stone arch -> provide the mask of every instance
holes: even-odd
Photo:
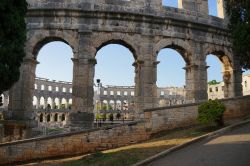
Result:
[[[63,109],[67,109],[68,105],[67,100],[64,98],[62,98],[61,101],[61,105]]]
[[[114,100],[110,100],[109,104],[112,108],[113,111],[115,108],[115,101]]]
[[[37,108],[38,104],[38,98],[35,96],[33,96],[33,107]],[[39,102],[40,102],[40,101],[39,100]]]
[[[57,109],[61,108],[60,107],[60,101],[58,97],[57,96],[54,100],[56,110]]]
[[[131,51],[135,60],[137,59],[139,55],[136,45],[135,40],[131,37],[129,37],[123,34],[114,34],[114,33],[111,35],[102,35],[101,39],[99,35],[97,35],[92,44],[96,50],[95,55],[96,55],[99,50],[107,45],[112,44],[118,44],[123,46],[130,50],[130,53]]]
[[[70,31],[63,31],[53,30],[50,30],[46,31],[35,31],[35,34],[33,35],[28,34],[28,36],[32,36],[26,41],[28,41],[26,49],[30,49],[32,50],[27,50],[28,52],[27,56],[35,59],[37,58],[38,53],[43,46],[51,42],[58,41],[59,41],[63,42],[71,47],[73,52],[77,52],[78,50],[78,35],[76,32]],[[73,54],[73,56],[77,56],[77,54]],[[78,57],[73,57],[76,58]]]
[[[223,64],[223,66],[225,71],[229,70],[233,70],[232,69],[235,65],[234,59],[232,51],[222,46],[213,45],[209,44],[205,44],[203,48],[204,54],[204,59],[206,59],[207,55],[211,54],[217,56]]]
[[[154,48],[154,52],[155,58],[156,58],[161,50],[165,48],[170,48],[176,50],[183,58],[187,64],[187,65],[191,64],[191,59],[192,51],[191,53],[192,48],[190,44],[187,44],[189,43],[185,41],[180,39],[174,39],[170,38],[172,39],[163,39],[158,42],[155,46]]]
[[[39,104],[42,109],[44,109],[46,107],[45,104],[45,98],[43,96],[41,97],[40,98]]]
[[[206,60],[207,55],[211,54],[217,57],[223,65],[222,71],[223,75],[224,88],[223,86],[223,88],[224,98],[228,98],[238,96],[242,96],[242,70],[238,62],[238,58],[233,55],[231,48],[226,47],[224,46],[220,46],[212,44],[205,44],[203,48],[205,58]]]
[[[46,107],[50,109],[53,109],[53,101],[51,97],[48,97],[47,102],[47,106]]]

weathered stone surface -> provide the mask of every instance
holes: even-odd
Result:
[[[135,61],[134,65],[135,69],[135,105],[138,116],[144,108],[156,107],[156,77],[157,55],[160,50],[164,48],[172,48],[178,51],[183,57],[186,63],[186,87],[187,91],[186,99],[190,101],[203,101],[207,99],[206,55],[213,53],[222,60],[224,67],[225,97],[242,96],[240,67],[238,61],[232,53],[230,39],[228,34],[226,21],[222,19],[208,16],[207,6],[207,1],[183,0],[179,2],[179,9],[163,7],[161,0],[132,0],[128,1],[124,0],[73,0],[69,1],[63,0],[58,1],[50,0],[28,0],[29,8],[26,19],[28,32],[26,47],[26,56],[24,62],[21,67],[21,74],[19,82],[11,89],[9,110],[14,111],[32,111],[32,97],[34,89],[36,61],[39,50],[47,43],[53,41],[62,41],[68,44],[74,52],[73,59],[74,66],[73,71],[73,97],[72,110],[73,114],[80,112],[92,113],[94,108],[93,103],[93,95],[94,71],[96,62],[95,58],[97,51],[107,44],[121,44],[128,48],[133,54]],[[20,119],[19,114],[12,114],[12,119]],[[219,6],[222,10],[223,4]],[[218,13],[222,17],[223,13]]]

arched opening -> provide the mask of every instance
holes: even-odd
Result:
[[[38,77],[47,79],[52,80],[56,80],[66,82],[72,82],[73,72],[73,63],[71,59],[72,57],[73,59],[73,51],[71,47],[66,42],[62,40],[57,38],[52,38],[54,39],[49,38],[44,40],[37,44],[38,45],[34,48],[33,53],[35,57],[39,63],[37,66],[36,71],[36,76]],[[57,99],[59,98],[55,99],[55,105],[53,102],[51,98],[48,98],[47,104],[51,106],[49,107],[53,109],[56,107],[58,110],[60,107],[60,101]],[[48,87],[41,87],[41,89],[46,90],[51,94],[54,89],[57,93],[59,91],[59,87],[58,86],[52,87],[52,85],[49,85],[50,80],[46,83]],[[66,103],[67,103],[65,100],[61,103],[64,104],[65,109],[67,107]],[[62,90],[65,93],[67,90],[64,86]]]
[[[40,109],[45,109],[45,101],[44,97],[41,97],[40,99],[40,103],[39,106],[40,104]]]
[[[122,101],[118,100],[116,102],[116,108],[117,110],[121,110],[121,102]]]
[[[176,105],[180,103],[182,104],[184,102],[179,102],[185,100],[186,92],[185,93],[186,79],[186,73],[184,69],[185,67],[189,65],[189,62],[187,54],[186,55],[185,50],[180,47],[176,46],[174,46],[170,48],[165,48],[163,49],[158,53],[157,60],[159,63],[157,67],[157,86],[158,88],[157,93],[158,101],[169,101],[169,103],[167,102],[160,102],[158,103],[160,107],[171,105]]]
[[[244,70],[243,68],[242,86],[243,93],[244,97],[246,95],[250,95],[250,70]]]
[[[220,18],[224,18],[225,16],[225,11],[224,0],[208,0],[208,3],[209,15],[215,16]]]
[[[55,98],[55,108],[53,109],[60,109],[60,100],[57,98]]]
[[[38,109],[38,100],[36,96],[33,96],[33,108]]]
[[[52,106],[53,106],[53,102],[51,97],[50,96],[47,100],[47,109],[53,109]]]
[[[72,99],[70,97],[68,104],[69,102],[68,108],[71,109],[72,107]]]
[[[54,121],[57,122],[58,120],[58,116],[57,112],[54,116]]]
[[[103,100],[103,102],[101,110],[108,110],[108,104],[107,100]]]
[[[63,109],[67,109],[68,107],[67,100],[64,98],[62,98],[61,107]]]
[[[65,121],[65,114],[62,114],[61,121]]]
[[[207,71],[208,89],[207,87],[208,95],[208,99],[215,100],[213,99],[218,99],[227,98],[229,94],[228,90],[230,82],[232,82],[230,80],[232,75],[231,71],[232,71],[231,63],[228,57],[222,52],[214,52],[214,53],[207,55],[206,59],[207,67],[208,67]]]
[[[43,122],[43,114],[41,112],[39,119],[40,122]]]
[[[135,83],[135,68],[133,65],[137,58],[136,57],[135,50],[128,44],[122,41],[109,41],[109,42],[102,44],[97,50],[96,58],[97,62],[97,64],[95,67],[95,80],[100,79],[101,81],[101,85],[105,87],[105,86],[110,85],[108,86],[114,87],[114,91],[113,89],[109,91],[109,89],[107,89],[103,91],[103,95],[104,99],[102,107],[105,107],[106,111],[110,107],[106,101],[110,101],[111,98],[112,102],[117,100],[117,98],[121,95],[125,95],[120,91],[115,91],[116,87],[121,86],[134,87]],[[113,103],[109,103],[111,106],[113,110],[114,108]],[[128,95],[128,92],[125,93]],[[117,104],[116,107],[117,109]]]
[[[47,116],[47,122],[50,122],[50,119],[51,115],[49,113]]]
[[[111,110],[114,110],[115,109],[115,105],[114,100],[110,100],[109,106]]]

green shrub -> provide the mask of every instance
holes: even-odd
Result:
[[[226,109],[225,105],[221,102],[217,100],[209,100],[209,101],[200,105],[199,104],[198,111],[198,118],[197,118],[199,123],[204,124],[211,124],[215,123],[219,126],[220,126],[224,125],[223,118],[223,113],[224,113]]]

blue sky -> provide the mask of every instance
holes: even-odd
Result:
[[[120,45],[107,45],[98,51],[97,56],[96,54],[97,64],[95,70],[95,81],[98,77],[104,85],[120,85],[127,86],[134,85],[134,75],[135,77],[134,68],[132,65],[134,61],[133,55],[127,48]],[[38,61],[41,63],[37,66],[36,73],[37,76],[56,80],[67,81],[71,82],[73,75],[73,64],[71,60],[73,54],[71,48],[67,45],[61,42],[52,42],[45,45],[40,51],[38,55]],[[157,59],[160,63],[157,69],[158,72],[157,77],[157,85],[162,87],[169,86],[176,86],[181,87],[185,85],[185,71],[181,68],[185,67],[185,63],[183,59],[180,54],[175,51],[171,49],[162,49],[158,55],[158,59]],[[208,70],[208,81],[215,79],[215,80],[220,81],[222,80],[221,68],[222,68],[220,61],[214,56],[207,56],[207,65],[211,67]],[[177,6],[177,0],[175,2],[171,0],[168,5],[173,6]],[[216,0],[208,5],[216,7],[213,11],[217,8],[214,4]],[[217,12],[212,12],[215,14]]]

